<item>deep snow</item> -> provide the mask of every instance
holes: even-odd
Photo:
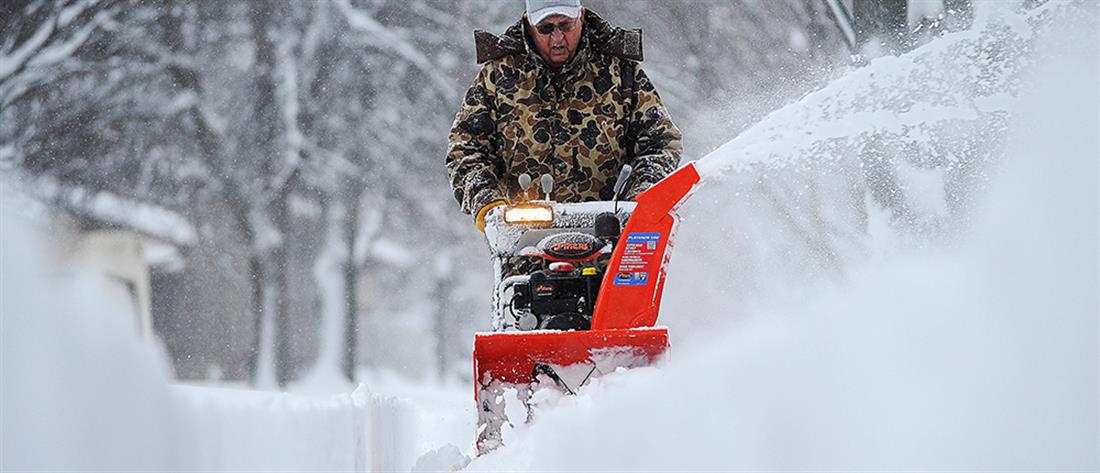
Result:
[[[981,21],[1012,25],[950,35],[900,58],[882,58],[776,113],[700,162],[708,182],[684,209],[662,316],[674,335],[674,356],[663,365],[600,379],[580,396],[559,398],[531,424],[509,432],[509,445],[468,465],[470,471],[531,470],[1095,470],[1100,468],[1098,422],[1098,177],[1097,6],[1085,2],[1080,10],[1048,9],[1057,18],[1036,31],[1025,17],[997,10]],[[42,236],[17,218],[6,194],[0,210],[0,469],[108,470],[331,469],[408,470],[422,453],[421,468],[442,468],[471,452],[474,416],[470,390],[464,386],[413,386],[375,374],[359,392],[284,394],[173,386],[162,350],[137,339],[122,303],[103,299],[93,278],[55,275],[38,251]],[[884,205],[849,154],[875,140],[912,146],[884,157],[897,173],[895,206]],[[945,148],[966,164],[906,159],[906,151],[941,157]],[[965,153],[955,145],[983,148]]]

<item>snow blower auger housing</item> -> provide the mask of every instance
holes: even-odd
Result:
[[[701,180],[694,164],[689,163],[636,197],[634,202],[617,201],[630,176],[631,168],[625,165],[616,183],[614,202],[557,203],[547,200],[526,201],[493,209],[486,218],[486,232],[497,275],[493,300],[493,332],[476,333],[474,347],[475,398],[479,412],[478,452],[485,453],[501,445],[501,428],[506,422],[504,393],[510,388],[515,389],[518,397],[529,409],[528,399],[536,388],[552,387],[571,395],[590,379],[619,369],[650,365],[670,348],[667,328],[656,326],[671,244],[678,219],[675,212]],[[531,274],[508,274],[504,263],[519,256],[541,263]],[[549,196],[554,183],[547,175],[540,182],[542,192]],[[519,182],[526,193],[531,186],[530,176],[522,175]]]

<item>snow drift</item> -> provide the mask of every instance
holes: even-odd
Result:
[[[3,189],[0,205],[0,469],[4,471],[272,471],[279,470],[368,471],[408,471],[421,449],[414,436],[420,422],[407,402],[370,392],[365,386],[346,394],[296,394],[171,385],[171,370],[163,348],[139,337],[130,300],[111,298],[116,292],[104,290],[106,276],[51,265],[51,256],[61,249],[46,246],[49,220],[25,217],[37,214],[14,207],[27,203]]]
[[[0,470],[108,470],[179,469],[189,464],[188,433],[178,410],[172,408],[167,362],[162,352],[138,339],[132,311],[123,301],[110,299],[103,287],[104,280],[90,275],[50,272],[41,233],[32,230],[35,225],[22,219],[5,191],[0,206],[0,365]]]

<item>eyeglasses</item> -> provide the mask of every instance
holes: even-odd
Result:
[[[556,23],[540,23],[535,27],[536,31],[542,35],[551,35],[556,29],[566,33],[570,32],[575,26],[577,20],[566,20]]]

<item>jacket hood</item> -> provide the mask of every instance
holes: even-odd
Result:
[[[625,29],[613,26],[593,11],[586,8],[584,20],[584,28],[582,44],[587,40],[589,47],[606,54],[617,56],[636,61],[643,61],[642,34],[641,29]],[[525,28],[525,18],[521,19],[511,26],[500,36],[481,30],[475,30],[474,35],[478,64],[511,55],[528,53],[529,48]]]

